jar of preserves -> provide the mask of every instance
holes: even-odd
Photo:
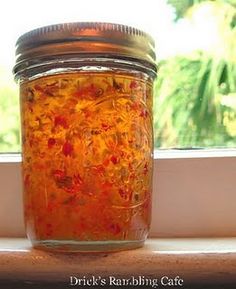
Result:
[[[25,222],[27,235],[35,248],[66,251],[111,251],[136,248],[142,246],[147,236],[150,224],[151,209],[153,140],[152,123],[152,99],[153,81],[156,75],[154,43],[150,36],[139,30],[128,26],[115,24],[82,22],[52,25],[31,31],[20,37],[17,42],[14,75],[20,86],[21,123],[22,131],[22,166]]]

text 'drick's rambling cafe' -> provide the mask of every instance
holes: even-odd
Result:
[[[85,277],[87,276],[80,277],[74,276],[70,276],[69,284],[70,286],[91,287],[104,287],[106,288],[107,286],[112,287],[129,287],[129,286],[154,288],[161,287],[182,287],[184,284],[184,280],[179,276],[170,277],[168,276],[163,276],[159,278],[151,278],[143,276],[135,276],[137,277],[132,276],[128,278],[119,278],[114,276],[110,276],[106,278],[104,278],[100,276],[95,276]]]

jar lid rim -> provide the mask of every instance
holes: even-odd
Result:
[[[82,35],[86,35],[86,31],[89,36],[93,36],[93,34],[89,34],[93,31],[104,32],[104,37],[106,32],[117,32],[124,35],[143,37],[150,41],[154,46],[154,41],[152,37],[147,33],[141,30],[134,27],[122,24],[111,23],[105,22],[70,22],[64,23],[54,24],[37,28],[25,33],[18,38],[16,45],[20,45],[22,42],[27,43],[31,42],[34,40],[47,40],[53,37],[62,38],[69,35],[66,34],[70,32],[70,35],[76,39]]]
[[[101,22],[71,22],[67,23],[55,24],[38,28],[28,32],[19,37],[16,43],[16,66],[20,63],[30,61],[31,58],[40,57],[40,58],[44,57],[69,54],[94,54],[103,53],[107,55],[114,55],[128,57],[146,62],[156,67],[155,43],[152,37],[147,33],[133,27],[121,24]]]

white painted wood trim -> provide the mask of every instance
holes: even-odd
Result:
[[[150,234],[153,237],[231,237],[236,236],[236,150],[205,150],[201,151],[155,151],[154,170],[152,224]],[[23,214],[20,165],[21,159],[20,155],[0,155],[0,236],[5,237],[19,237],[24,236]]]

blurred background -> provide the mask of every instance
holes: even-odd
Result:
[[[24,0],[20,1],[8,0],[1,9],[0,30],[1,35],[0,72],[0,152],[20,152],[20,135],[19,106],[17,84],[13,81],[12,68],[14,64],[14,46],[17,39],[21,34],[38,27],[62,22],[85,21],[99,21],[121,23],[134,26],[147,32],[155,38],[159,70],[154,93],[154,132],[155,148],[168,149],[177,148],[181,149],[202,148],[224,148],[235,147],[236,141],[236,0],[139,0],[122,0],[114,2],[106,0],[79,1],[75,0],[59,1],[35,1]]]

